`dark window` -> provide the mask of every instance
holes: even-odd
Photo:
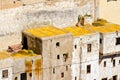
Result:
[[[57,55],[57,59],[60,59],[60,55]]]
[[[65,77],[64,76],[64,73],[61,73],[61,78]]]
[[[68,66],[66,66],[66,71],[68,71]]]
[[[120,61],[119,59],[119,63],[120,65]]]
[[[61,45],[60,44],[58,41],[56,44],[57,47]]]
[[[116,38],[116,45],[119,45],[120,43],[120,37]]]
[[[8,78],[8,70],[3,70],[2,73],[2,78]]]
[[[27,80],[27,74],[25,73],[21,73],[20,76],[20,80]]]
[[[102,80],[107,80],[107,78],[102,78]]]
[[[91,44],[87,44],[87,52],[91,52],[91,47],[93,46]]]
[[[18,80],[17,76],[16,78],[15,76],[15,80]]]
[[[104,67],[106,67],[106,61],[104,61]]]
[[[53,74],[55,74],[55,68],[53,68]]]
[[[26,6],[26,4],[23,4],[23,6]]]
[[[77,45],[74,45],[75,50],[77,47]]]
[[[77,77],[75,77],[75,80],[77,80]]]
[[[29,73],[29,76],[32,77],[32,73]]]
[[[23,49],[28,49],[27,37],[24,37],[23,40],[23,44],[22,42],[23,46]]]
[[[66,62],[67,58],[68,58],[68,54],[66,53],[67,54],[63,54],[64,61]]]
[[[102,44],[102,39],[100,37],[100,44]]]
[[[91,65],[87,65],[87,73],[90,73],[91,71]]]
[[[14,4],[17,2],[13,1]]]
[[[113,80],[117,80],[117,75],[115,75],[114,77],[113,75]]]
[[[115,67],[115,60],[113,60],[113,67]]]

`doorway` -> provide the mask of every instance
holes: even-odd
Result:
[[[27,80],[27,74],[25,73],[21,73],[20,78],[20,80]]]
[[[25,36],[23,39],[23,49],[28,49],[27,38]]]

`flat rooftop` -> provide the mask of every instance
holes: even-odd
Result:
[[[37,37],[48,37],[60,35],[68,33],[66,32],[65,32],[61,29],[51,26],[45,26],[43,27],[37,27],[29,29],[28,28],[25,32],[29,33]]]
[[[106,33],[113,32],[120,31],[120,26],[115,24],[109,23],[105,23],[105,25],[103,26],[92,26],[87,29],[90,30],[92,32],[97,32]]]
[[[75,36],[79,36],[88,34],[92,33],[90,31],[84,28],[82,27],[84,26],[78,27],[74,26],[70,26],[70,27],[63,28],[64,31],[70,32]]]
[[[5,59],[11,57],[11,54],[7,52],[2,51],[1,53],[0,51],[0,60]]]
[[[28,50],[21,50],[16,53],[11,53],[4,51],[0,52],[0,60],[7,59],[5,58],[10,58],[10,57],[14,59],[25,58],[36,56],[38,56],[38,55],[34,53],[30,53],[32,52]]]
[[[35,56],[39,56],[37,54],[33,53],[32,54],[30,50],[30,53],[29,50],[20,50],[22,51],[18,51],[17,53],[10,55],[15,59],[22,58],[26,58]]]
[[[118,25],[110,23],[107,22],[107,24],[106,22],[104,26],[99,26],[87,25],[78,27],[76,26],[70,26],[62,29],[65,31],[70,32],[75,36],[79,36],[86,35],[92,33],[98,32],[103,33],[108,33],[113,32],[120,31],[120,25]]]

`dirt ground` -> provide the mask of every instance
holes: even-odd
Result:
[[[0,37],[0,51],[3,50],[7,50],[8,46],[16,44],[19,44],[21,41],[21,34],[9,34],[11,35],[1,36]]]

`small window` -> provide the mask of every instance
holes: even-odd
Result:
[[[23,6],[26,6],[26,4],[23,4]]]
[[[102,80],[107,80],[107,78],[102,78]]]
[[[116,38],[116,45],[119,45],[120,43],[120,37]]]
[[[58,41],[56,44],[56,47],[60,46],[60,43]]]
[[[60,59],[60,55],[57,55],[57,59]]]
[[[104,67],[106,67],[106,61],[104,61]]]
[[[17,2],[13,1],[14,4]]]
[[[113,67],[115,67],[115,60],[113,60]]]
[[[117,80],[117,75],[115,75],[114,77],[113,75],[113,80]]]
[[[53,68],[53,74],[55,74],[55,68]]]
[[[91,71],[91,65],[87,65],[87,73],[90,73]]]
[[[77,77],[75,77],[75,80],[77,80]]]
[[[66,71],[68,71],[68,66],[66,66]]]
[[[61,73],[61,78],[64,78],[64,73]]]
[[[8,78],[8,70],[3,70],[2,73],[2,78]]]
[[[66,62],[67,58],[68,58],[68,54],[66,53],[67,54],[63,54],[64,61]]]
[[[87,52],[91,52],[91,47],[93,46],[91,44],[87,44]]]
[[[77,45],[74,45],[75,50],[77,47]]]
[[[15,76],[15,80],[18,80],[17,76],[16,78]]]
[[[119,63],[120,65],[120,61],[119,59]]]
[[[32,73],[29,73],[29,76],[32,77]]]
[[[100,44],[102,44],[102,39],[100,37]]]

